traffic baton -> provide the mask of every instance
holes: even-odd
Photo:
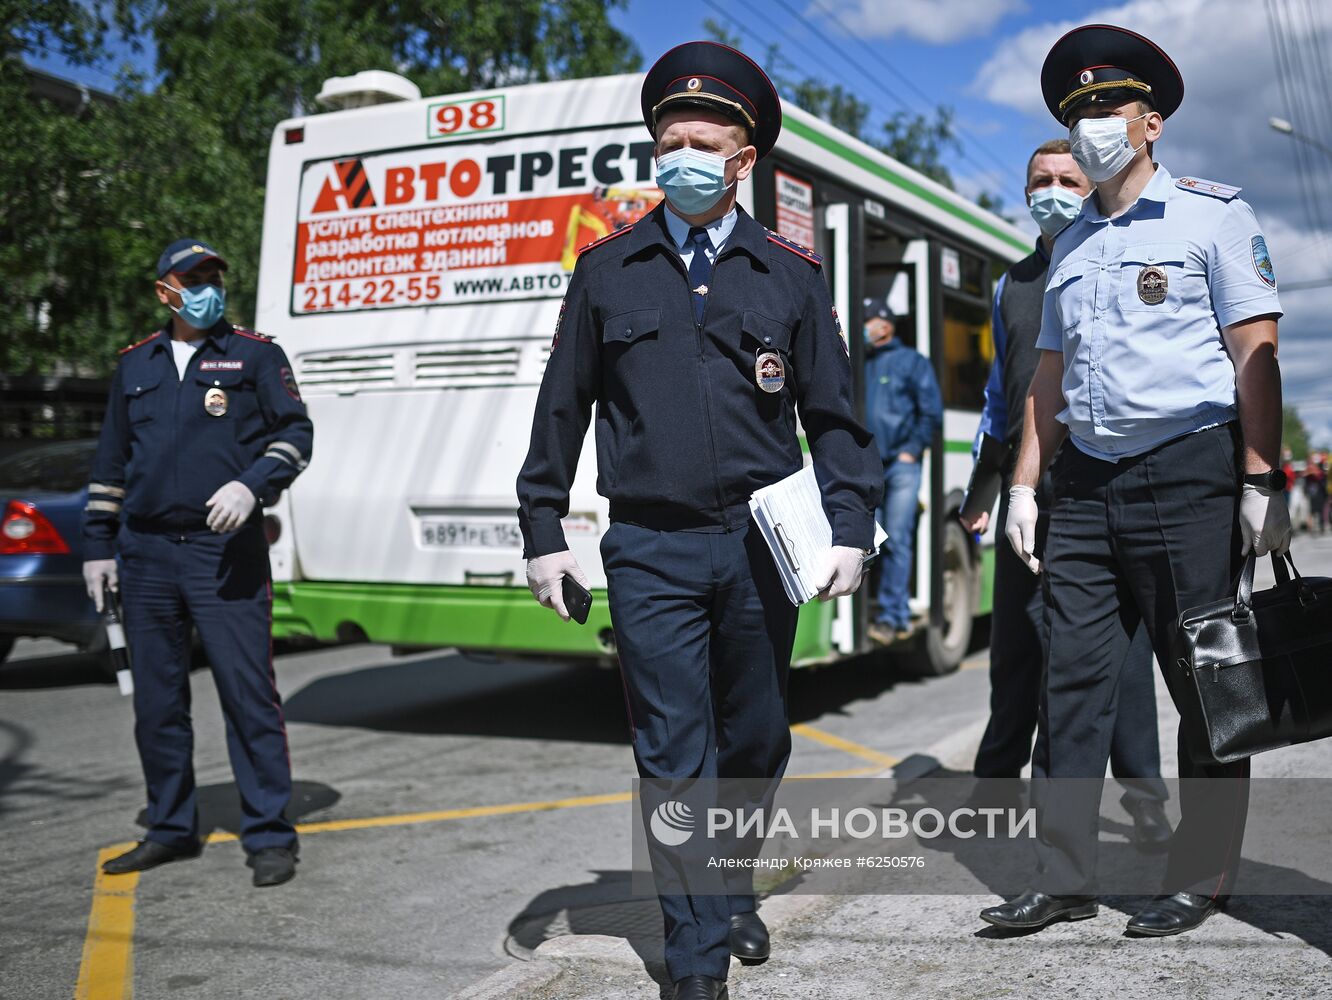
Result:
[[[103,586],[104,608],[104,617],[111,659],[121,695],[132,695],[134,688],[130,665],[129,652],[125,637],[122,614],[118,594],[104,582]]]

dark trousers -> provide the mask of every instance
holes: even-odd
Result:
[[[789,756],[790,738],[786,710],[786,684],[798,612],[786,597],[767,548],[752,521],[730,531],[661,531],[616,521],[602,538],[601,550],[608,583],[609,602],[632,724],[634,755],[641,778],[745,778],[781,779]],[[753,911],[752,876],[746,872],[736,878],[732,895],[661,895],[665,930],[665,960],[673,982],[691,974],[725,978],[729,965],[728,935],[730,914]]]
[[[1033,759],[1033,737],[1038,730],[1049,635],[1041,576],[1030,573],[1001,533],[1008,511],[1007,489],[1001,496],[995,556],[990,656],[991,714],[972,770],[979,779],[1017,778],[1031,757],[1034,776],[1044,773],[1044,755],[1039,748]],[[1161,775],[1151,643],[1145,628],[1139,626],[1128,645],[1119,680],[1110,749],[1111,771],[1124,787],[1124,805],[1144,799],[1164,800],[1169,796]],[[1042,553],[1048,528],[1049,477],[1040,490],[1041,516],[1038,523],[1037,552]]]
[[[179,536],[122,529],[119,538],[121,592],[134,681],[135,735],[148,790],[148,838],[175,847],[193,845],[199,837],[190,706],[190,623],[196,627],[212,669],[225,720],[228,751],[242,806],[241,842],[250,853],[269,847],[295,848],[296,833],[284,814],[291,797],[291,773],[284,722],[271,659],[271,588],[267,546],[261,527],[252,523],[228,535],[201,533]]]
[[[1116,693],[1133,634],[1143,622],[1177,704],[1177,678],[1170,653],[1180,611],[1226,597],[1239,564],[1237,440],[1231,427],[1220,427],[1178,438],[1148,453],[1114,463],[1092,459],[1070,444],[1062,448],[1052,467],[1054,496],[1044,562],[1049,597],[1050,637],[1047,684],[1049,778],[1103,778],[1114,723]],[[1248,760],[1224,765],[1194,763],[1181,730],[1179,744],[1180,778],[1232,779],[1181,782],[1181,820],[1171,845],[1164,889],[1225,897],[1233,888],[1248,807]],[[1092,782],[1073,782],[1051,787],[1041,819],[1042,890],[1059,893],[1083,892],[1092,886],[1096,865],[1099,797]]]

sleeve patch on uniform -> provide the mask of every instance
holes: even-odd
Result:
[[[1255,270],[1262,281],[1270,287],[1276,288],[1276,279],[1274,266],[1262,235],[1257,235],[1251,238],[1251,251]]]
[[[283,386],[289,396],[298,402],[302,401],[298,385],[293,372],[289,367],[283,366],[280,370],[280,375]]]
[[[559,342],[560,332],[566,309],[567,298],[561,300],[560,308],[558,314],[550,350],[554,352]]]
[[[840,339],[845,353],[849,358],[849,344],[845,333],[840,322],[836,307],[834,305],[831,310],[835,329]]]

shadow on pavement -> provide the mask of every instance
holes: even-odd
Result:
[[[575,935],[596,935],[625,939],[643,963],[646,971],[661,987],[663,997],[671,989],[663,959],[663,925],[660,907],[655,897],[633,895],[631,871],[623,870],[610,871],[598,870],[591,873],[597,878],[594,882],[550,889],[539,893],[509,925],[505,948],[508,953],[526,960],[539,945],[554,938]]]
[[[197,793],[200,838],[205,838],[213,832],[224,832],[239,835],[242,814],[239,795],[234,782],[199,786]],[[293,784],[292,800],[286,814],[289,820],[298,823],[308,816],[332,806],[341,799],[341,793],[329,786],[319,782],[296,780]],[[146,811],[140,811],[135,820],[139,826],[147,828]]]
[[[398,661],[317,679],[285,698],[284,711],[287,721],[364,728],[388,732],[503,736],[541,740],[575,740],[587,742],[627,743],[629,734],[619,673],[596,668],[520,661],[487,661],[450,653],[426,658]]]
[[[0,690],[31,690],[65,688],[93,685],[115,686],[115,678],[102,668],[98,655],[75,651],[71,647],[70,651],[9,661],[0,667]]]
[[[629,728],[619,671],[551,662],[481,659],[451,652],[429,657],[397,660],[316,679],[285,698],[284,710],[287,721],[417,734],[479,735],[621,744],[629,742]],[[910,683],[885,656],[863,656],[825,668],[793,670],[789,682],[790,722],[799,723],[840,711],[853,702],[872,700],[902,683]]]
[[[1332,922],[1327,915],[1332,884],[1294,869],[1243,858],[1240,873],[1240,886],[1286,886],[1298,891],[1281,895],[1237,895],[1231,899],[1224,912],[1270,935],[1293,935],[1326,954],[1332,955]],[[1165,854],[1144,854],[1130,841],[1133,823],[1101,815],[1099,829],[1124,839],[1100,842],[1098,868],[1101,873],[1130,872],[1155,885],[1165,874]],[[949,855],[998,897],[1010,898],[1014,893],[1012,868],[1006,874],[985,851],[982,841],[943,837],[916,840],[919,850]],[[974,781],[970,774],[939,767],[933,770],[918,767],[928,775],[927,781],[906,781],[889,802],[875,805],[901,805],[910,800],[946,813],[961,805]],[[1148,895],[1104,894],[1099,898],[1102,906],[1123,913],[1126,922],[1153,898]],[[974,937],[995,940],[1029,936],[1037,931],[1012,932],[984,925],[978,919]],[[1030,875],[1035,875],[1035,857],[1032,853]]]

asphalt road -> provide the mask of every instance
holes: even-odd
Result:
[[[299,876],[283,888],[255,890],[235,836],[238,814],[215,692],[206,670],[194,674],[195,757],[204,830],[214,835],[201,859],[160,868],[130,882],[95,878],[100,849],[138,839],[144,799],[128,704],[87,659],[53,643],[23,642],[0,672],[0,836],[5,861],[0,922],[0,996],[7,998],[233,997],[310,998],[450,997],[522,959],[543,939],[561,934],[620,934],[634,921],[652,925],[654,909],[629,901],[629,789],[633,768],[618,676],[594,669],[473,659],[442,651],[396,656],[387,648],[367,645],[289,652],[277,659],[297,788],[294,811],[303,828]],[[983,650],[954,676],[922,682],[904,679],[880,659],[796,674],[790,687],[795,739],[790,775],[881,768],[982,723],[988,692]],[[1305,574],[1332,575],[1331,539],[1301,540],[1297,553]]]

